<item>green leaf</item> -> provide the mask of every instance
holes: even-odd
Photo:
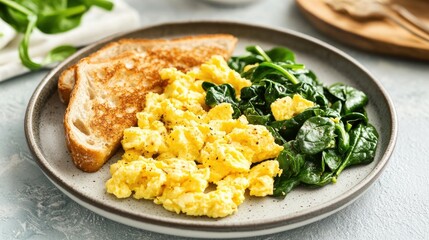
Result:
[[[34,15],[30,15],[28,16],[29,22],[26,31],[24,34],[24,37],[21,42],[18,49],[19,53],[20,61],[21,59],[22,64],[31,70],[35,70],[39,69],[43,66],[42,65],[33,61],[32,60],[29,54],[29,46],[30,36],[35,27],[37,19],[38,18]]]
[[[338,169],[336,173],[337,177],[346,167],[359,164],[364,164],[372,162],[375,156],[378,140],[378,134],[376,130],[372,125],[367,125],[361,124],[352,129],[350,133],[350,140],[351,146],[347,154],[346,158]]]
[[[6,0],[0,0],[0,18],[1,18],[11,26],[17,30],[19,32],[23,33],[27,30],[29,22],[28,16],[31,15],[35,15],[32,11],[25,6],[20,4],[16,1]]]
[[[236,98],[235,89],[229,84],[224,84],[218,85],[208,82],[203,82],[202,86],[205,91],[207,92],[206,99],[206,104],[211,107],[213,107],[221,103],[230,103],[236,105],[238,101]]]
[[[49,64],[51,63],[63,61],[65,59],[76,52],[76,48],[72,46],[68,45],[61,45],[63,46],[59,46],[51,50],[46,57],[43,62],[45,64]]]
[[[339,119],[341,119],[341,115],[342,103],[341,101],[336,101],[335,103],[331,104],[331,107],[327,107],[325,110],[324,116],[327,117]]]
[[[301,68],[305,67],[301,64],[294,64],[295,58],[294,53],[290,50],[286,48],[282,47],[277,47],[270,49],[272,50],[265,51],[259,46],[254,45],[246,47],[247,54],[240,56],[232,56],[228,62],[229,66],[241,74],[243,74],[244,67],[248,65],[252,65],[257,63],[268,62],[276,62],[289,65],[290,68]]]
[[[287,48],[283,47],[275,47],[265,53],[270,57],[270,59],[274,62],[286,62],[290,61],[291,62],[295,62],[295,55],[292,51]]]
[[[320,176],[319,181],[320,182],[315,183],[315,185],[321,187],[326,185],[332,182],[336,182],[336,178],[334,173],[332,172],[325,172]]]
[[[93,6],[97,6],[106,10],[110,11],[113,7],[113,3],[109,1],[103,0],[74,0],[68,4],[67,1],[61,4],[62,1],[50,0],[50,4],[46,4],[41,7],[38,12],[38,17],[39,19],[37,25],[38,29],[45,33],[52,34],[65,32],[75,28],[79,26],[82,18],[85,13]]]
[[[274,183],[274,187],[273,196],[278,197],[283,197],[283,198],[296,187],[299,186],[300,182],[300,181],[297,176],[296,178],[288,179],[283,181],[277,180],[280,178],[276,178]]]
[[[367,124],[368,122],[368,118],[365,114],[358,112],[351,112],[353,113],[349,113],[342,116],[341,119],[343,122],[352,123],[350,124],[362,123]]]
[[[249,54],[251,55],[240,56],[236,56],[232,57],[228,60],[228,64],[230,68],[234,70],[243,75],[244,66],[251,65],[265,61],[264,60],[261,56],[257,55]]]
[[[280,98],[286,97],[287,96],[291,94],[287,94],[287,88],[281,84],[278,83],[264,78],[263,83],[265,83],[265,91],[264,95],[265,101],[268,107],[275,101]]]
[[[271,120],[271,116],[269,115],[262,115],[259,113],[253,108],[248,108],[243,111],[243,115],[245,115],[247,119],[250,124],[265,125]]]
[[[322,152],[322,158],[324,162],[329,168],[331,171],[335,171],[340,165],[342,161],[342,157],[340,153],[339,153],[334,149],[327,149]]]
[[[294,84],[298,84],[300,81],[291,73],[288,70],[277,64],[269,62],[264,62],[260,64],[259,64],[258,68],[265,68],[269,70],[274,70],[288,79],[289,79],[290,82]]]
[[[0,0],[0,17],[19,32],[25,34],[18,48],[20,58],[23,65],[32,70],[36,70],[44,66],[43,64],[34,62],[29,55],[29,47],[30,37],[34,29],[36,28],[45,33],[50,34],[65,32],[75,28],[80,25],[81,17],[93,6],[97,6],[110,11],[113,7],[113,3],[107,0],[18,0],[12,1],[10,0]],[[69,48],[60,47],[57,49],[53,49],[51,54],[48,54],[46,62],[48,63],[62,59],[73,51]]]
[[[344,102],[343,106],[343,110],[345,114],[350,113],[362,108],[367,104],[368,100],[368,99],[365,93],[350,86],[340,83],[338,83],[333,85],[328,88],[329,93],[331,94],[340,100]]]
[[[343,122],[339,121],[341,122],[335,124],[335,132],[337,135],[337,148],[340,153],[343,154],[347,152],[350,146],[350,142],[349,135],[344,126]]]
[[[284,138],[288,140],[295,139],[297,133],[301,127],[308,119],[317,115],[317,108],[310,108],[305,110],[301,113],[297,115],[290,119],[278,121],[274,121],[269,124],[271,126],[277,130],[281,135]]]
[[[303,168],[299,174],[299,180],[303,183],[310,184],[315,184],[319,183],[322,172],[321,171],[316,164],[312,162],[306,161],[303,167]]]
[[[304,98],[313,102],[317,103],[319,106],[326,107],[329,103],[328,99],[326,98],[324,94],[323,87],[319,85],[312,85],[315,83],[311,83],[301,82],[300,83],[295,85],[295,90],[293,91],[297,93],[300,95]]]
[[[96,6],[106,10],[111,11],[113,9],[114,5],[111,1],[107,0],[87,0],[83,1],[85,2],[87,6]]]
[[[203,82],[202,86],[203,88],[206,92],[206,97],[205,102],[207,106],[212,107],[213,107],[221,103],[230,103],[234,111],[233,116],[233,118],[237,118],[241,115],[241,111],[238,107],[238,101],[236,97],[235,90],[230,84],[226,84],[218,85],[208,82]]]
[[[246,49],[247,51],[252,53],[256,55],[260,55],[263,59],[264,61],[268,62],[272,62],[271,58],[270,58],[260,46],[254,45],[256,46],[250,46],[246,47]]]
[[[298,132],[296,138],[301,151],[305,154],[315,154],[320,152],[328,148],[332,148],[335,144],[335,136],[334,132],[335,128],[334,122],[330,119],[325,117],[315,116],[316,117],[309,118],[303,125]]]
[[[89,9],[84,5],[80,5],[71,8],[59,9],[54,12],[47,13],[43,13],[39,14],[39,17],[37,25],[38,29],[44,33],[51,34],[66,32],[79,26],[81,22],[81,19],[84,13]]]
[[[281,178],[286,179],[288,179],[295,176],[298,176],[305,162],[305,156],[298,151],[293,145],[293,141],[289,142],[288,142],[283,145],[284,148],[276,159],[279,163],[279,166],[283,171]]]
[[[251,102],[256,105],[260,106],[264,106],[265,105],[264,96],[263,98],[265,91],[265,86],[263,85],[258,85],[254,84],[250,86],[242,88],[241,91],[240,97],[243,102]],[[257,102],[260,104],[255,104],[255,102]]]
[[[286,143],[288,142],[281,136],[277,130],[270,126],[266,126],[265,124],[265,126],[274,138],[276,143],[276,144],[281,145],[285,144]]]

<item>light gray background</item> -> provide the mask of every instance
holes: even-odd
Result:
[[[258,239],[429,239],[429,143],[429,62],[422,62],[367,53],[345,46],[315,30],[302,16],[293,1],[263,0],[247,6],[223,7],[196,0],[125,0],[141,12],[141,26],[170,21],[208,19],[234,20],[291,29],[313,36],[329,43],[348,53],[366,67],[382,84],[390,95],[396,107],[399,124],[398,142],[388,165],[378,181],[357,201],[334,215],[312,224],[296,229],[272,235],[250,238]],[[0,239],[186,239],[158,234],[129,227],[99,216],[80,206],[64,195],[50,183],[34,162],[26,143],[23,127],[24,116],[27,103],[34,89],[48,71],[40,71],[25,75],[0,83]]]

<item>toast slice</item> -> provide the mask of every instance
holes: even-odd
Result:
[[[85,62],[90,63],[99,63],[109,61],[116,58],[120,58],[121,54],[132,51],[139,53],[143,53],[147,50],[152,49],[167,48],[171,47],[178,48],[192,48],[195,46],[207,46],[211,53],[216,53],[228,59],[235,47],[237,40],[234,36],[226,34],[213,34],[211,35],[204,35],[184,37],[171,40],[159,39],[124,39],[114,42],[108,44],[96,52],[85,58]],[[67,104],[70,99],[70,95],[76,80],[76,67],[79,63],[76,64],[63,71],[59,78],[58,85],[59,96],[61,101]],[[189,63],[180,63],[180,61],[175,61],[181,65],[186,65]],[[187,61],[192,60],[190,57],[189,60],[184,60]]]
[[[69,103],[64,118],[64,125],[67,145],[75,165],[80,169],[87,172],[94,172],[101,168],[106,161],[114,154],[120,145],[124,129],[136,125],[136,113],[142,111],[146,93],[150,91],[162,92],[166,82],[160,79],[159,70],[168,67],[175,67],[182,71],[187,71],[207,61],[214,55],[220,55],[228,59],[232,53],[237,39],[229,35],[220,38],[220,34],[212,37],[208,36],[190,37],[172,40],[128,40],[118,41],[119,45],[132,43],[133,47],[116,46],[113,55],[110,49],[106,55],[103,51],[82,60],[72,68],[73,72],[64,73],[73,83]],[[108,58],[98,58],[102,55]]]

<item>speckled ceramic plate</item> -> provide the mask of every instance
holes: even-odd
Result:
[[[29,103],[25,121],[25,130],[28,143],[40,167],[48,178],[62,191],[81,205],[101,215],[119,222],[139,228],[157,232],[182,236],[219,238],[255,236],[283,231],[301,226],[321,219],[345,207],[366,191],[378,177],[386,165],[394,147],[397,131],[396,117],[392,102],[383,88],[358,62],[332,46],[305,35],[288,30],[228,22],[184,22],[157,25],[105,39],[81,50],[54,69],[46,76],[37,88]],[[220,219],[213,219],[202,217],[190,217],[169,212],[150,201],[130,199],[120,200],[105,192],[104,183],[110,177],[109,166],[118,160],[119,156],[115,156],[97,173],[84,173],[74,167],[66,147],[62,121],[66,106],[60,102],[57,92],[57,81],[60,73],[83,57],[95,51],[108,42],[122,38],[166,38],[207,33],[231,33],[239,38],[235,54],[243,54],[245,45],[258,44],[264,48],[276,46],[285,46],[293,50],[296,54],[298,62],[305,63],[308,68],[314,70],[320,80],[326,83],[343,82],[366,92],[369,97],[368,115],[380,134],[380,140],[375,160],[371,164],[348,169],[341,174],[337,183],[318,189],[299,188],[291,192],[285,199],[265,198],[249,198],[239,207],[239,211],[232,216]]]

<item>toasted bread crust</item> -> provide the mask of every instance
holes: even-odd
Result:
[[[201,64],[214,55],[221,55],[228,59],[234,49],[226,46],[235,46],[236,38],[228,38],[229,44],[223,45],[216,44],[217,38],[211,43],[207,36],[199,41],[194,36],[176,40],[122,40],[108,45],[107,47],[129,43],[142,42],[146,48],[140,51],[128,50],[121,51],[116,55],[109,56],[108,60],[104,59],[95,61],[91,56],[83,59],[75,65],[71,72],[66,72],[61,75],[74,75],[75,81],[69,103],[64,118],[64,125],[67,145],[75,165],[80,169],[87,172],[94,172],[101,168],[104,164],[116,151],[120,145],[124,129],[134,126],[137,121],[135,114],[142,110],[146,94],[150,91],[157,92],[162,92],[166,84],[159,76],[159,70],[166,67],[175,67],[182,71],[187,71]],[[177,41],[178,44],[172,44],[171,41]],[[154,46],[147,47],[148,42]]]
[[[73,65],[66,70],[62,72],[59,78],[58,84],[59,94],[60,100],[65,103],[68,103],[70,99],[71,92],[74,87],[75,81],[71,81],[68,79],[75,79],[75,77],[76,65]]]
[[[73,162],[75,166],[84,171],[89,172],[96,172],[100,167],[100,163],[104,162],[113,155],[113,151],[109,153],[101,152],[99,150],[95,149],[88,148],[84,145],[74,139],[73,135],[66,134],[66,141],[67,145],[72,157]],[[65,124],[66,131],[71,131],[71,127],[69,124]]]
[[[116,58],[123,53],[130,51],[139,53],[140,52],[144,52],[149,49],[158,48],[161,46],[173,46],[190,47],[194,41],[209,47],[217,47],[219,51],[215,54],[223,56],[226,60],[230,57],[235,47],[237,40],[234,36],[227,34],[209,34],[205,35],[200,35],[169,39],[123,39],[109,43],[97,51],[91,54],[67,69],[60,75],[58,83],[58,89],[61,101],[67,104],[70,100],[70,96],[76,80],[75,70],[77,65],[83,61],[86,61],[92,63],[99,63],[109,61]]]
[[[96,71],[88,75],[84,67],[90,67],[91,65],[81,65],[76,71],[77,79],[76,86],[71,96],[70,107],[67,108],[64,119],[64,125],[66,134],[67,144],[72,156],[74,164],[83,171],[90,172],[96,171],[113,155],[120,144],[122,133],[125,128],[136,124],[136,112],[141,110],[141,105],[144,101],[145,96],[148,91],[161,92],[164,82],[152,76],[147,76],[149,73],[142,68],[135,67],[130,70],[123,61],[116,64],[104,66]],[[107,99],[103,96],[89,96],[96,93],[90,93],[88,97],[85,95],[88,88],[89,81],[95,81],[97,86],[91,86],[94,88],[103,87],[109,93]],[[81,110],[87,111],[90,110],[90,115],[83,119],[75,113]],[[121,82],[120,78],[130,76],[134,76],[130,82]],[[138,60],[134,59],[129,60],[135,62],[134,66],[140,64]],[[104,77],[100,78],[97,75],[101,71]],[[112,79],[115,81],[111,87],[108,86]],[[92,135],[87,140],[85,135]],[[116,99],[109,97],[113,95]],[[116,85],[123,85],[121,88]]]

